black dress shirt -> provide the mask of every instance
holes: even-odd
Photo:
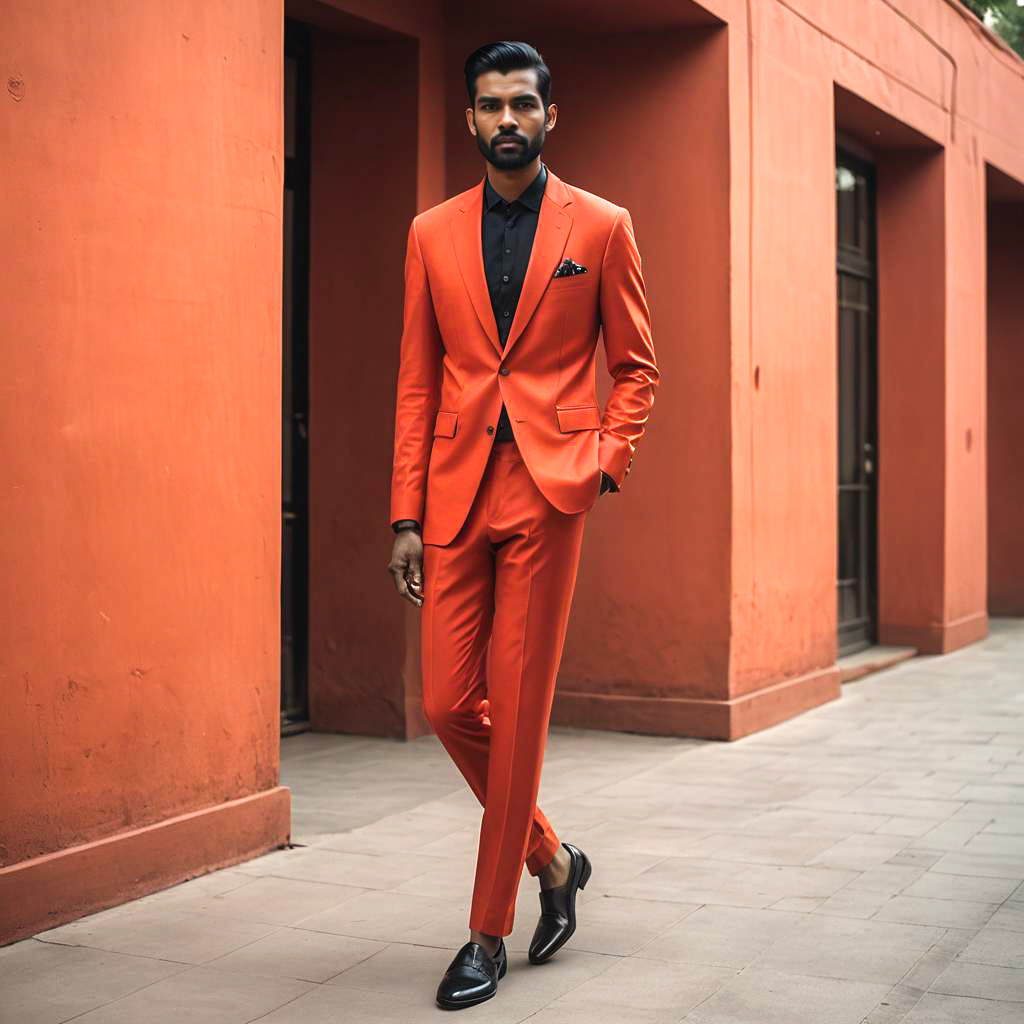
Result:
[[[491,186],[488,176],[484,182],[481,222],[481,233],[483,263],[498,334],[504,348],[515,315],[531,253],[548,172],[542,161],[541,169],[527,188],[515,200],[507,201]],[[516,440],[503,402],[493,440],[494,444]],[[399,520],[392,524],[396,532],[405,527],[420,528],[417,520]],[[602,471],[601,494],[607,489],[617,490],[612,478]]]
[[[547,176],[547,167],[543,164],[531,184],[515,199],[508,203],[491,185],[489,178],[485,178],[482,209],[482,250],[485,273],[499,337],[504,347],[517,307],[530,257]],[[506,407],[502,404],[493,443],[515,441]]]

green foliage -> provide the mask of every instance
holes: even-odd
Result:
[[[1020,55],[1024,57],[1024,6],[1016,0],[962,0],[965,6],[969,9],[993,31],[999,35]]]

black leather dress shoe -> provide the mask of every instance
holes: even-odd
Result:
[[[577,890],[584,888],[591,875],[591,862],[584,852],[570,843],[563,842],[562,846],[568,851],[571,861],[568,880],[563,885],[540,891],[541,915],[528,951],[528,960],[535,964],[545,962],[571,937],[576,928],[575,902]]]
[[[462,946],[449,965],[437,989],[436,1003],[443,1008],[457,1009],[478,1004],[494,996],[497,990],[498,981],[507,972],[507,952],[502,938],[493,959],[483,946],[471,940]]]

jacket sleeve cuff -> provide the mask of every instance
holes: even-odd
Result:
[[[617,488],[621,488],[624,480],[630,469],[633,457],[633,446],[628,440],[609,431],[602,431],[599,443],[599,463],[603,472],[607,473],[611,477]]]

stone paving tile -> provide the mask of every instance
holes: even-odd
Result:
[[[745,970],[681,1019],[689,1024],[764,1024],[776,1021],[788,1024],[860,1024],[866,1014],[886,996],[889,985],[818,977],[750,967]]]
[[[906,845],[905,839],[899,836],[874,833],[868,835],[854,835],[831,845],[807,861],[811,865],[844,869],[855,871],[865,871],[887,862],[894,855],[900,852]]]
[[[824,836],[744,835],[714,833],[686,845],[685,850],[679,851],[688,857],[713,858],[744,863],[801,866],[821,862],[824,854],[836,847],[833,837]]]
[[[636,1010],[648,1013],[647,1019],[677,1021],[688,1011],[706,1000],[734,977],[736,972],[732,969],[702,965],[676,964],[668,971],[661,962],[639,957],[626,957],[617,959],[601,973],[577,986],[567,993],[550,1002],[552,1009],[577,1011],[617,1009],[623,1021],[630,1020]]]
[[[960,798],[965,788],[963,778],[953,778],[939,777],[934,773],[896,769],[885,772],[877,778],[855,790],[857,795],[902,796],[917,799],[923,797]]]
[[[174,901],[175,910],[229,917],[259,923],[285,925],[292,924],[318,911],[328,909],[364,891],[361,887],[298,880],[271,876],[256,877],[246,876],[246,883],[223,893],[212,895],[199,894]],[[137,905],[163,907],[160,903],[147,903],[144,898]]]
[[[1000,820],[994,819],[985,822],[979,834],[990,835],[1024,835],[1024,818],[1008,820],[1004,819]]]
[[[904,897],[925,897],[939,899],[958,899],[1000,905],[1011,897],[1016,887],[1015,880],[1011,879],[961,875],[952,877],[946,874],[929,870],[901,891]]]
[[[433,992],[436,987],[436,981],[428,992],[418,992],[397,984],[386,996],[375,990],[351,988],[329,985],[316,986],[306,993],[259,1018],[259,1024],[421,1024],[436,1023],[441,1010],[434,1003]],[[488,1020],[500,1024],[516,1024],[523,1016],[502,1012],[501,1001],[497,997],[487,1002]]]
[[[1020,969],[1024,969],[1024,932],[999,928],[991,924],[978,932],[958,956],[959,962],[971,962]]]
[[[938,993],[925,993],[917,1003],[902,1020],[902,1024],[1021,1024],[1021,1004],[990,999],[949,996]]]
[[[893,984],[899,981],[942,936],[943,929],[912,925],[894,924],[875,919],[865,920],[812,916],[797,927],[787,929],[752,962],[752,967],[796,974],[866,982]]]
[[[798,896],[829,896],[856,878],[855,872],[825,868],[751,864],[685,857],[670,857],[662,860],[633,879],[611,889],[612,894],[627,897],[752,907],[765,907],[783,897]]]
[[[296,998],[312,988],[310,984],[287,979],[271,978],[217,971],[207,967],[197,967],[176,974],[75,1018],[76,1024],[180,1024],[185,1021],[207,1024],[247,1024]]]
[[[1014,856],[1024,864],[1024,834],[1000,834],[982,831],[976,834],[965,844],[964,851],[968,853],[985,853]]]
[[[989,829],[998,824],[1003,824],[1011,831],[1015,828],[1024,828],[1024,808],[1017,804],[996,804],[977,801],[968,801],[956,814],[952,816],[952,820],[972,820],[981,819]]]
[[[1024,932],[1024,899],[1010,899],[1004,902],[989,921],[989,926]]]
[[[948,995],[966,996],[1024,1003],[1024,979],[1020,970],[1006,967],[967,962],[957,960],[950,964],[935,981],[931,987],[932,992]],[[1024,1004],[1019,1011],[1024,1016]]]
[[[327,981],[386,947],[385,942],[293,928],[282,928],[266,937],[216,959],[208,964],[215,969],[269,977],[277,977],[318,983]]]
[[[558,1004],[552,1004],[529,1017],[529,1024],[623,1024],[624,1020],[628,1019],[629,1024],[676,1024],[678,1017],[675,1010],[642,1010],[631,1007],[626,1018],[622,1007],[617,1005],[597,1006],[591,1005],[569,1006]]]
[[[270,934],[276,929],[274,925],[188,911],[139,906],[129,903],[41,933],[36,937],[48,942],[124,953],[187,964],[201,964]]]
[[[845,685],[841,699],[733,744],[559,728],[551,729],[539,802],[563,838],[576,842],[591,855],[595,873],[577,902],[578,931],[549,964],[530,966],[525,955],[539,911],[536,880],[523,870],[509,948],[510,971],[482,1013],[496,1024],[745,1024],[1019,1024],[1024,1015],[1024,621],[992,619],[989,638],[951,655],[918,657]],[[282,781],[293,789],[295,847],[195,879],[0,949],[0,1024],[223,1022],[414,1024],[439,1018],[433,994],[445,966],[465,940],[482,808],[434,736],[403,743],[364,737],[305,734],[282,743]]]
[[[386,941],[402,936],[406,930],[423,924],[435,917],[448,905],[447,901],[420,895],[373,890],[367,890],[329,910],[318,912],[299,922],[299,926],[306,930]]]
[[[680,922],[669,927],[636,951],[636,956],[675,963],[724,967],[740,970],[746,967],[782,936],[794,930],[807,928],[810,922],[806,915],[782,910],[705,905],[692,911]]]
[[[748,835],[781,835],[789,837],[812,836],[832,836],[834,841],[858,834],[865,834],[878,831],[880,826],[893,819],[889,815],[875,814],[835,813],[819,810],[804,810],[786,806],[766,810],[755,815],[741,825],[741,831]]]
[[[1019,883],[1024,880],[1024,856],[1016,854],[973,852],[966,849],[962,851],[946,853],[935,865],[934,870],[954,875],[967,875],[1013,879]]]
[[[889,899],[873,917],[878,920],[945,927],[968,928],[982,928],[998,908],[998,904],[978,902],[947,898],[943,899],[898,895]]]
[[[186,969],[183,964],[81,947],[69,947],[36,940],[27,940],[3,949],[0,959],[0,1024],[56,1024],[115,1000]]]
[[[890,816],[873,831],[877,834],[911,837],[919,839],[925,836],[934,836],[946,823],[937,824],[932,820],[924,818],[911,818],[899,816]],[[954,838],[955,845],[951,848],[959,849],[965,840],[958,837]],[[971,829],[968,835],[973,835],[977,829]],[[934,846],[934,841],[926,845]]]
[[[251,864],[249,870],[253,873],[327,884],[363,888],[390,889],[401,883],[429,871],[443,871],[449,863],[445,858],[433,857],[413,851],[398,851],[391,853],[374,853],[337,850],[317,846],[307,848],[278,851]]]
[[[907,1015],[919,1002],[923,994],[920,990],[900,985],[891,988],[884,998],[863,1019],[862,1024],[901,1024],[906,1019]]]
[[[450,856],[448,842],[459,831],[476,831],[461,827],[448,816],[422,813],[417,807],[410,810],[388,815],[373,823],[348,831],[325,833],[311,839],[309,845],[318,848],[352,852],[383,853],[399,851],[416,851],[430,853],[430,846],[435,843],[439,845],[438,856]]]
[[[923,798],[879,796],[857,792],[837,797],[823,797],[812,794],[789,801],[790,806],[827,810],[840,810],[849,812],[882,813],[893,816],[920,817],[938,821],[949,817],[962,806],[964,802]]]
[[[769,909],[776,910],[790,911],[803,914],[810,913],[818,909],[825,902],[823,898],[809,897],[785,897],[770,905]]]
[[[938,861],[938,856],[923,864],[919,862],[906,863],[899,859],[892,863],[879,864],[858,874],[849,884],[849,889],[868,891],[890,896],[901,892],[904,888],[918,879]]]
[[[1024,804],[1024,787],[1016,785],[1007,785],[971,783],[964,786],[955,794],[959,798],[997,803]]]
[[[655,811],[645,817],[643,821],[652,826],[683,828],[701,830],[708,832],[733,829],[743,831],[748,822],[760,812],[761,808],[756,806],[717,807],[706,804],[694,804],[682,799],[675,799],[665,802]],[[618,824],[621,831],[621,818],[613,813],[606,816],[605,823]]]
[[[211,897],[224,894],[251,882],[252,876],[235,868],[227,868],[196,877],[150,894],[134,901],[135,906],[145,906],[157,904],[167,907],[184,905],[189,907],[197,897]]]
[[[413,893],[448,900],[457,900],[471,893],[475,870],[475,852],[471,857],[449,858],[425,858],[432,865],[404,880],[397,880],[389,888],[402,893]],[[527,874],[524,867],[523,874]]]
[[[684,852],[688,854],[711,833],[708,828],[696,828],[660,821],[636,822],[625,830],[619,823],[607,822],[566,838],[580,846],[585,837],[589,850],[592,846],[603,851],[634,851],[640,853],[667,856]]]
[[[986,825],[982,819],[950,819],[938,824],[928,822],[928,829],[915,836],[910,846],[921,846],[930,849],[951,852],[963,850]]]
[[[891,856],[886,864],[890,865],[917,868],[927,871],[935,865],[942,856],[942,851],[907,847]]]
[[[427,855],[451,859],[468,857],[475,858],[479,843],[479,824],[472,826],[468,825],[428,841],[416,847],[416,851]],[[337,848],[331,843],[332,848]]]
[[[899,1024],[920,1001],[936,978],[946,969],[966,942],[970,933],[954,929],[945,932],[939,941],[935,943],[893,987],[865,1020],[865,1024]]]
[[[453,901],[446,900],[435,906],[434,912],[419,919],[411,920],[401,932],[401,940],[419,945],[443,948],[455,947],[457,937],[468,938],[468,922],[470,914],[470,903],[468,894],[466,898]],[[507,949],[512,950],[516,933],[521,931],[524,921],[522,911],[517,909],[514,933],[505,937]],[[526,949],[530,940],[528,936],[521,948]],[[521,898],[516,905],[520,908],[526,904]],[[528,925],[532,936],[533,922]],[[466,887],[469,893],[471,882]]]

